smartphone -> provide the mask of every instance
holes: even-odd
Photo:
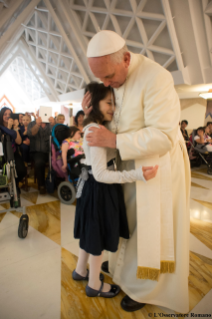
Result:
[[[10,118],[13,118],[11,119],[16,120],[16,118],[19,122],[19,114],[13,113],[11,113]]]

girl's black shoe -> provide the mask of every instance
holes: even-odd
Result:
[[[93,289],[87,285],[85,290],[88,297],[97,297],[112,298],[116,296],[120,291],[120,287],[117,285],[111,285],[111,288],[109,292],[102,292],[102,290],[104,282],[102,281],[100,289],[98,290]]]
[[[88,281],[89,279],[89,271],[87,268],[87,275],[84,277],[80,275],[74,270],[72,273],[72,278],[76,281],[81,281],[85,280]],[[100,275],[99,279],[102,281],[104,280],[104,276],[101,272]]]

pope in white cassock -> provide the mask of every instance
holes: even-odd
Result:
[[[189,259],[189,206],[190,184],[190,168],[185,143],[179,130],[180,110],[180,105],[171,74],[157,63],[139,54],[134,54],[128,51],[124,39],[114,32],[110,31],[100,31],[89,42],[87,52],[88,62],[93,74],[103,82],[105,86],[110,86],[114,88],[116,101],[116,107],[113,120],[109,128],[92,128],[92,132],[87,135],[87,140],[91,146],[100,146],[118,149],[117,163],[119,170],[128,170],[145,165],[159,165],[157,177],[146,183],[139,181],[133,184],[127,184],[123,186],[130,234],[130,240],[120,239],[119,249],[115,254],[110,253],[108,270],[115,283],[119,285],[126,294],[121,303],[122,308],[127,311],[134,311],[143,307],[146,303],[166,307],[181,313],[189,312],[188,291]],[[89,92],[84,97],[82,104],[85,112],[89,112],[88,106],[90,101]]]

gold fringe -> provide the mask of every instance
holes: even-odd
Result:
[[[138,266],[137,269],[137,278],[141,279],[145,279],[156,280],[158,281],[160,272],[160,270],[155,268],[142,267]]]
[[[144,267],[138,266],[137,269],[137,278],[142,279],[148,279],[158,281],[160,273],[173,273],[175,270],[175,261],[161,261],[161,265],[160,269],[154,268]]]
[[[161,261],[160,272],[163,273],[174,273],[175,271],[175,261]]]

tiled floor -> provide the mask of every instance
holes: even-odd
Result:
[[[30,192],[21,191],[22,205],[26,206],[26,211],[29,216],[29,233],[25,239],[20,239],[17,234],[20,213],[10,212],[0,214],[0,319],[60,319],[79,319],[83,318],[102,319],[140,319],[149,318],[149,313],[159,317],[161,313],[165,314],[176,314],[172,310],[152,305],[148,305],[134,313],[124,312],[120,307],[120,302],[125,293],[121,292],[115,299],[91,298],[86,297],[84,292],[85,282],[75,283],[70,276],[76,264],[78,252],[78,241],[73,238],[73,229],[75,206],[68,206],[61,204],[55,195],[47,195],[43,196],[39,194],[35,184],[30,180]],[[192,174],[191,201],[190,206],[191,219],[190,252],[189,299],[189,312],[195,314],[212,314],[212,180],[212,176],[207,175],[205,169],[193,169]],[[8,205],[3,204],[0,209],[8,208]],[[111,278],[107,277],[107,282],[111,282]],[[103,260],[107,259],[106,253]]]

